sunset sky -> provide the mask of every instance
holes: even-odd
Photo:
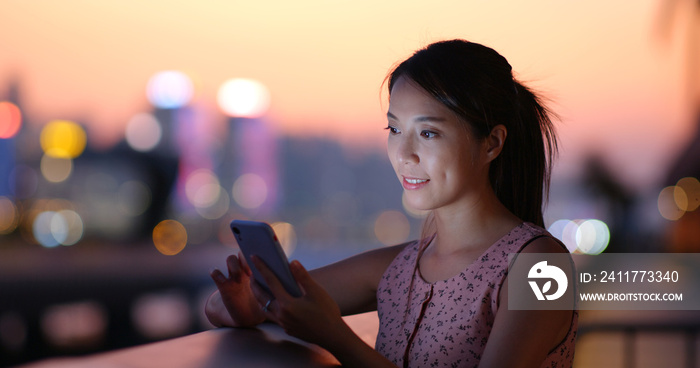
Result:
[[[25,112],[33,124],[42,125],[53,119],[79,119],[90,125],[90,143],[104,146],[121,139],[125,125],[133,115],[150,109],[144,89],[150,76],[161,70],[181,70],[192,77],[198,89],[193,104],[210,110],[211,118],[224,122],[224,116],[216,110],[216,90],[230,77],[256,78],[270,89],[272,102],[266,119],[282,134],[331,136],[351,145],[382,146],[386,95],[380,95],[381,82],[392,65],[426,43],[447,38],[466,38],[495,48],[509,60],[519,77],[553,100],[552,108],[563,117],[559,126],[562,148],[558,175],[575,175],[581,158],[588,152],[599,152],[627,183],[644,190],[654,187],[695,128],[685,87],[683,27],[676,27],[667,39],[659,36],[660,0],[610,1],[405,1],[176,1],[148,0],[96,1],[4,0],[0,6],[0,97],[11,79],[20,81]]]

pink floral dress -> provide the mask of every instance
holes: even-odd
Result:
[[[547,231],[533,224],[523,223],[516,227],[486,250],[478,259],[458,275],[450,279],[428,284],[419,274],[418,260],[422,250],[420,242],[411,243],[403,249],[386,270],[377,290],[378,313],[380,324],[376,344],[377,350],[400,367],[474,367],[478,366],[498,310],[497,299],[508,269],[508,254],[519,252],[534,239],[544,236],[552,236]],[[549,353],[541,367],[571,367],[573,362],[578,315],[575,310],[568,333],[563,341]]]

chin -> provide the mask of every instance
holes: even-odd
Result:
[[[434,206],[429,205],[426,203],[422,201],[416,201],[406,200],[404,204],[412,210],[420,212],[421,211],[429,211],[434,209]]]

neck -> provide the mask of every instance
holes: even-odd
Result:
[[[435,252],[446,254],[462,251],[479,251],[488,247],[516,226],[522,222],[505,207],[498,199],[492,189],[489,187],[466,203],[448,208],[442,208],[434,210],[436,233]]]

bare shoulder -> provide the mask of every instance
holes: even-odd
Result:
[[[560,243],[554,238],[550,236],[543,236],[533,240],[521,250],[521,253],[539,253],[562,254],[569,254],[569,252],[564,245]],[[567,274],[571,275],[574,269],[572,261],[571,263],[562,264],[561,267]]]
[[[533,240],[522,249],[520,253],[569,253],[557,240],[550,236],[542,236]]]
[[[508,308],[508,296],[509,282],[507,277],[499,291],[499,307],[494,322],[492,330],[482,357],[480,367],[523,367],[540,366],[550,352],[565,340],[570,330],[574,316],[574,310],[517,310]],[[564,254],[569,253],[558,241],[550,236],[543,236],[533,240],[522,249],[520,253],[560,253]],[[572,272],[570,267],[565,272]]]

